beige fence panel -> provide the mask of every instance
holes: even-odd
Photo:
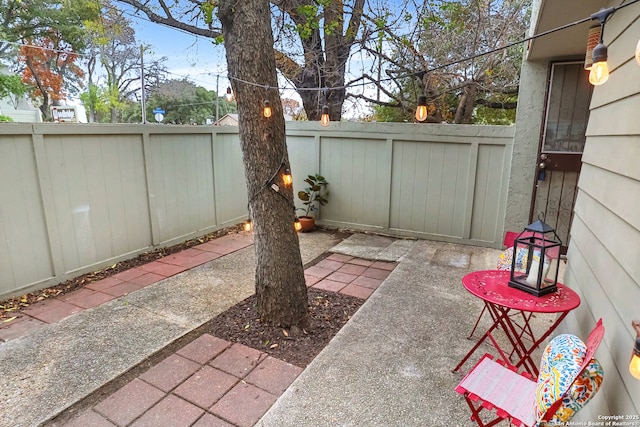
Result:
[[[49,241],[40,192],[39,178],[34,156],[31,131],[29,127],[22,125],[23,133],[10,135],[0,133],[0,295],[11,293],[17,288],[30,284],[41,284],[55,275],[49,249]]]
[[[0,298],[64,281],[73,276],[100,268],[158,246],[166,246],[241,222],[247,215],[247,193],[237,127],[209,127],[142,125],[3,124],[0,128]],[[500,245],[506,201],[506,179],[513,134],[511,127],[353,123],[334,123],[323,129],[318,123],[298,122],[287,124],[287,142],[294,181],[294,196],[297,206],[302,206],[295,193],[306,186],[303,180],[308,174],[321,173],[330,181],[329,203],[320,211],[319,223],[331,226],[493,246]]]

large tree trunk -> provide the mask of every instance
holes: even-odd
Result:
[[[257,255],[256,280],[257,310],[262,321],[285,327],[306,327],[309,320],[307,294],[298,238],[293,226],[295,216],[292,188],[285,186],[282,180],[282,172],[288,163],[285,135],[285,125],[281,101],[277,90],[264,87],[278,87],[273,47],[274,43],[270,23],[269,1],[263,0],[222,0],[219,4],[219,18],[222,23],[229,75],[236,98],[239,118],[239,129],[248,194],[250,214],[254,227],[255,250]],[[269,99],[273,113],[270,118],[263,117],[262,108],[264,99]],[[271,184],[277,184],[279,191],[273,189]]]

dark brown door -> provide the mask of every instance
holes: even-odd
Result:
[[[588,74],[583,67],[583,63],[554,63],[551,68],[544,125],[538,153],[538,163],[536,167],[536,179],[530,216],[531,223],[542,216],[548,224],[554,227],[562,242],[562,252],[566,253],[577,191],[577,187],[585,141],[586,126],[588,121],[592,87],[588,81]]]

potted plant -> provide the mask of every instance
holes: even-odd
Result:
[[[298,196],[305,206],[306,207],[297,209],[304,211],[303,215],[299,217],[300,222],[302,226],[302,231],[305,232],[313,230],[315,226],[315,218],[311,213],[319,210],[319,206],[324,206],[327,202],[328,191],[326,189],[328,183],[324,177],[318,174],[310,175],[303,181],[310,185],[303,190],[298,192]]]

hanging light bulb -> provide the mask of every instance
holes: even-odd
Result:
[[[329,107],[326,105],[325,104],[322,108],[321,123],[322,126],[328,126],[330,122],[329,111]]]
[[[233,99],[233,95],[231,87],[228,87],[226,91],[226,96],[225,94],[226,101],[231,102]]]
[[[298,232],[302,230],[302,225],[298,217],[296,216],[294,223],[294,228],[296,232]]]
[[[598,20],[600,24],[600,31],[598,44],[593,49],[591,60],[592,64],[589,75],[589,82],[593,85],[600,85],[604,83],[608,80],[609,74],[607,62],[608,52],[607,46],[604,44],[603,39],[605,24],[610,15],[615,12],[616,8],[612,7],[607,9],[602,9],[598,12],[591,15],[592,20]]]
[[[426,120],[427,118],[427,113],[426,96],[421,94],[418,98],[418,103],[415,115],[416,120],[421,122]]]
[[[264,101],[263,113],[264,117],[268,118],[271,117],[272,113],[271,107],[270,106],[270,102],[267,100]]]
[[[636,379],[640,380],[640,337],[636,339],[629,367],[630,374]]]
[[[592,56],[593,64],[592,64],[589,76],[589,82],[594,86],[603,84],[608,80],[609,74],[607,62],[608,52],[608,47],[603,43],[601,42],[594,48]]]
[[[632,321],[632,325],[636,332],[636,338],[634,348],[633,350],[629,367],[629,371],[632,376],[640,381],[640,321],[636,320]]]
[[[292,183],[292,177],[290,169],[286,168],[283,175],[283,182],[285,185],[290,186]]]
[[[249,232],[252,231],[253,227],[251,219],[249,219],[244,223],[243,228],[243,229],[245,232]]]

